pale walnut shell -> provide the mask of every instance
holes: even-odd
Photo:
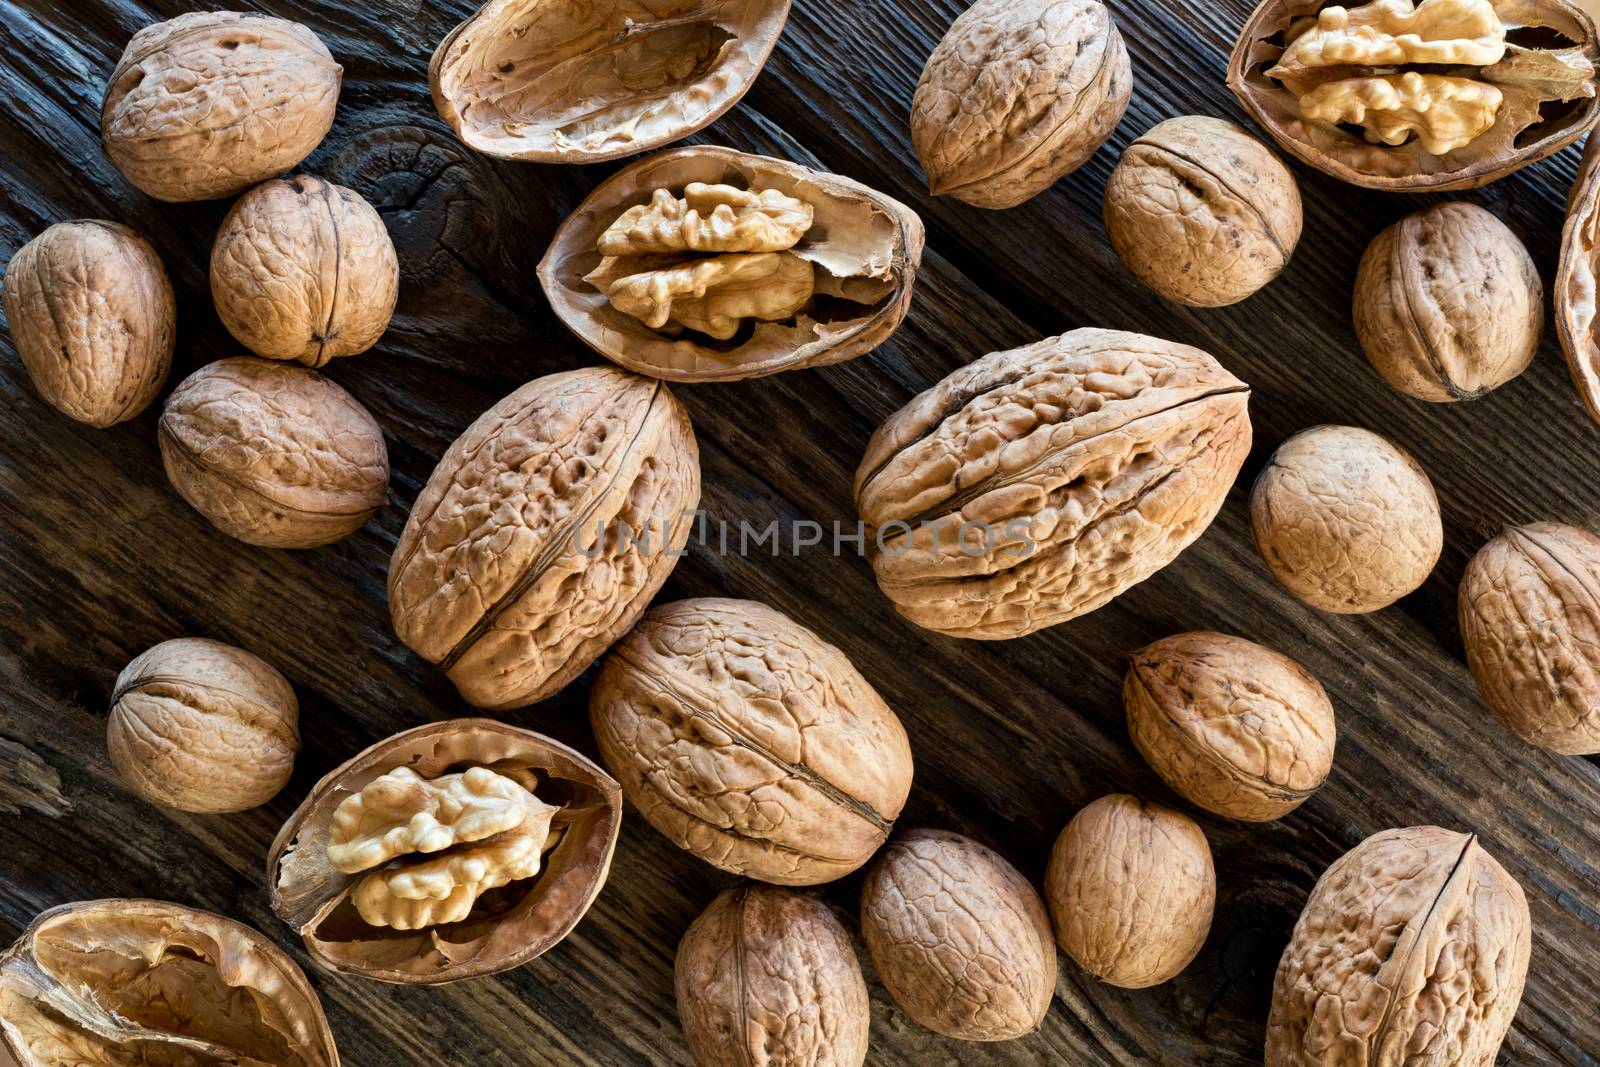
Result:
[[[339,1055],[316,992],[295,962],[262,934],[228,918],[180,905],[153,900],[113,899],[66,904],[41,913],[0,957],[0,1060],[8,1050],[19,1067],[50,1067],[140,1064],[269,1064],[273,1067],[339,1067]]]
[[[239,199],[224,218],[213,246],[210,264],[210,287],[219,318],[234,338],[257,355],[320,367],[335,358],[357,354],[371,348],[386,330],[398,296],[399,272],[397,254],[379,213],[356,192],[309,175],[263,183]]]
[[[678,846],[724,870],[776,884],[809,885],[837,879],[863,865],[887,837],[909,794],[913,769],[909,742],[900,721],[841,651],[778,611],[757,602],[704,597],[654,607],[607,656],[591,691],[590,719],[603,760],[641,815]]]
[[[1108,8],[1096,0],[978,0],[954,22],[926,64],[913,99],[910,123],[913,146],[928,178],[931,195],[948,195],[979,208],[1010,208],[1031,199],[1083,164],[1111,134],[1129,105],[1133,82],[1127,49]]]
[[[1467,661],[1482,697],[1497,717],[1526,741],[1563,754],[1600,754],[1600,539],[1587,531],[1551,522],[1506,529],[1482,548],[1467,566],[1459,588],[1459,620]]]
[[[300,745],[297,699],[287,680],[267,662],[244,650],[203,638],[182,638],[162,642],[133,659],[118,676],[110,703],[106,742],[112,762],[128,788],[149,801],[188,812],[219,813],[243,811],[266,803],[288,783]]]
[[[1369,838],[1329,866],[1313,890],[1278,967],[1267,1030],[1265,1067],[1346,1067],[1355,1063],[1428,1067],[1491,1067],[1516,1012],[1530,959],[1531,919],[1523,890],[1471,835],[1429,826],[1384,831]]]
[[[917,1023],[947,1037],[976,1041],[1011,1040],[1037,1031],[1048,1012],[1056,987],[1057,959],[1046,909],[1034,887],[1006,859],[975,841],[954,833],[919,828],[889,841],[868,871],[861,891],[861,927],[866,945],[880,980],[898,1005]]]
[[[1251,497],[1251,522],[1255,543],[1272,573],[1291,594],[1313,607],[1336,613],[1363,613],[1379,610],[1419,588],[1431,573],[1443,547],[1442,519],[1432,484],[1415,460],[1391,441],[1370,431],[1346,426],[1318,426],[1285,440],[1256,480]]]
[[[307,368],[248,357],[235,357],[208,364],[185,379],[167,399],[161,419],[159,440],[166,473],[176,491],[219,530],[249,544],[280,548],[310,548],[334,542],[359,529],[387,501],[389,469],[383,434],[368,411],[338,384]]]
[[[343,71],[316,34],[300,24],[256,13],[191,12],[139,30],[130,41],[108,82],[101,112],[101,132],[107,155],[133,184],[156,199],[175,202],[225,198],[292,169],[319,145],[333,124]]]
[[[1216,878],[1210,848],[1200,827],[1178,811],[1117,793],[1098,799],[1078,812],[1056,840],[1047,869],[1045,893],[1053,919],[1056,943],[1079,965],[1110,985],[1132,989],[1152,987],[1174,978],[1198,955],[1210,931],[1216,895]]]
[[[1104,197],[1105,224],[1113,249],[1128,269],[1150,288],[1170,300],[1192,306],[1215,307],[1238,303],[1270,282],[1288,265],[1302,231],[1302,204],[1295,178],[1276,155],[1232,122],[1189,115],[1160,123],[1128,146],[1110,177]]]
[[[1527,247],[1496,217],[1474,203],[1438,204],[1407,216],[1375,237],[1362,258],[1353,298],[1354,326],[1371,365],[1398,391],[1425,401],[1444,402],[1474,399],[1520,375],[1535,357],[1543,329],[1543,287]]]
[[[418,497],[391,558],[387,594],[396,634],[415,652],[445,670],[466,702],[501,711],[533,703],[565,687],[634,624],[669,576],[690,534],[700,493],[699,455],[687,413],[661,382],[599,366],[546,376],[527,383],[487,411],[450,446]]]
[[[1173,561],[1213,520],[1249,450],[1248,387],[1199,349],[1146,336],[1109,330],[1083,329],[1025,347],[984,357],[957,371],[889,418],[872,437],[854,480],[858,512],[872,532],[871,561],[880,587],[901,615],[918,626],[953,636],[988,640],[1021,636],[1092,611]]]
[[[684,1034],[697,1067],[861,1067],[866,1058],[871,1018],[868,992],[849,934],[823,902],[792,891],[748,882],[722,892],[690,926],[678,946],[675,971],[676,1000]]]
[[[1554,287],[1557,331],[1575,388],[1591,417],[1600,422],[1600,297],[1600,284],[1596,284],[1600,269],[1600,139],[1591,139],[1585,150],[1577,181],[1571,190]]]
[[[20,248],[5,268],[3,300],[11,337],[36,389],[49,404],[75,419],[102,428],[133,418],[144,410],[159,392],[169,371],[175,337],[175,301],[171,283],[156,251],[138,233],[118,223],[90,220],[55,224]]]

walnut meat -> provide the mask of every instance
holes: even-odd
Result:
[[[1256,292],[1286,268],[1303,228],[1299,190],[1288,168],[1268,149],[1232,122],[1191,115],[1161,122],[1129,146],[1111,175],[1104,197],[1105,224],[1113,249],[1132,273],[1162,296],[1186,305],[1212,307],[1233,304]]]
[[[689,536],[700,490],[699,456],[688,416],[663,384],[610,368],[591,368],[534,379],[484,413],[446,452],[415,504],[389,564],[388,598],[396,634],[421,656],[445,670],[465,700],[479,707],[502,710],[534,703],[567,685],[635,623],[666,579]]]
[[[1432,826],[1381,831],[1336,861],[1316,883],[1277,970],[1267,1035],[1264,1067],[1345,1067],[1351,1063],[1455,1065],[1470,1067],[1493,1064],[1520,1000],[1530,955],[1531,920],[1522,889],[1472,836]]]
[[[138,233],[118,223],[95,220],[57,223],[20,248],[5,269],[3,297],[10,335],[35,387],[48,403],[74,419],[103,428],[130,419],[142,412],[160,391],[170,367],[175,335],[175,304],[172,286],[156,252]]]
[[[724,870],[778,884],[816,884],[841,877],[864,864],[885,840],[908,795],[913,772],[909,741],[898,719],[841,651],[779,612],[756,602],[708,598],[679,601],[653,608],[606,658],[591,693],[590,718],[603,759],[641,815],[674,843]]]
[[[872,563],[880,586],[902,616],[924,628],[959,637],[996,639],[1020,636],[1092,611],[1169,563],[1211,523],[1249,450],[1248,387],[1198,349],[1129,332],[1083,329],[1018,349],[989,355],[955,372],[890,418],[875,432],[854,478],[856,506],[873,535]]]
[[[1009,1040],[1037,1031],[1048,1011],[1056,986],[1057,960],[1045,907],[1032,885],[1000,855],[967,837],[937,830],[913,830],[891,840],[869,869],[861,891],[861,929],[878,976],[897,1004],[918,1023],[944,1036],[977,1041]]]
[[[101,134],[107,154],[132,183],[156,200],[191,201],[228,197],[293,168],[318,146],[332,126],[343,72],[319,37],[300,24],[258,13],[191,12],[141,29],[131,39],[107,85],[101,113]]]
[[[1010,208],[1031,199],[1083,164],[1110,135],[1128,107],[1133,83],[1127,50],[1109,10],[1096,0],[978,0],[955,21],[926,64],[912,102],[911,139],[934,195],[948,195],[980,208]]]
[[[1574,384],[1590,416],[1600,422],[1600,303],[1598,299],[1600,268],[1600,139],[1589,140],[1578,176],[1569,197],[1569,212],[1564,228],[1554,288],[1556,328]]]
[[[309,369],[247,357],[235,357],[206,365],[183,381],[168,398],[159,424],[161,452],[168,477],[176,491],[218,529],[249,544],[281,548],[309,548],[334,542],[359,529],[387,500],[389,468],[382,431],[364,407],[336,383]]]
[[[869,996],[850,936],[824,903],[792,891],[746,882],[719,895],[686,931],[677,949],[675,986],[680,1021],[697,1067],[862,1067],[867,1053],[870,1022]]]
[[[371,348],[386,330],[398,296],[398,258],[381,216],[357,192],[311,176],[299,175],[262,184],[239,199],[225,218],[213,246],[210,267],[211,292],[220,319],[235,339],[258,355],[320,367],[337,357],[356,354]]]

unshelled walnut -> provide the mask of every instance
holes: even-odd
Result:
[[[1302,204],[1295,178],[1277,156],[1235,124],[1214,118],[1189,115],[1160,123],[1128,146],[1110,177],[1104,197],[1105,224],[1113,249],[1132,273],[1163,297],[1191,306],[1214,307],[1237,303],[1263,287],[1286,267],[1302,232]]]
[[[130,41],[107,84],[100,120],[106,154],[136,187],[162,201],[191,201],[228,197],[293,168],[318,146],[332,126],[343,72],[319,37],[300,24],[258,13],[192,12],[140,29]]]
[[[335,358],[364,352],[376,343],[388,326],[398,294],[398,260],[381,215],[356,192],[315,177],[300,175],[264,183],[241,197],[224,219],[213,246],[210,264],[210,287],[219,317],[234,338],[257,355],[320,367]]]
[[[1337,728],[1332,705],[1318,679],[1284,654],[1243,639],[1218,633],[1194,632],[1164,638],[1135,653],[1125,678],[1123,696],[1130,734],[1138,750],[1164,781],[1191,803],[1222,816],[1248,821],[1270,821],[1295,809],[1322,784],[1332,767]]]
[[[1339,859],[1317,881],[1277,970],[1267,1032],[1265,1067],[1346,1067],[1353,1063],[1482,1066],[1492,1065],[1520,1002],[1530,954],[1531,919],[1522,889],[1470,834],[1428,826],[1378,832]]]
[[[666,580],[689,536],[700,490],[699,455],[687,414],[663,384],[612,368],[590,368],[541,377],[521,387],[480,416],[445,453],[414,506],[389,563],[388,600],[396,634],[419,655],[445,670],[466,702],[499,711],[532,704],[567,685],[635,623]]]
[[[267,802],[288,783],[300,745],[297,699],[289,683],[273,666],[249,652],[209,639],[183,638],[162,642],[133,659],[116,679],[107,726],[108,752],[119,774],[132,791],[153,802],[189,812],[216,813],[243,811]]]
[[[1441,203],[1414,213],[1380,233],[1367,248],[1358,273],[1353,302],[1355,331],[1371,364],[1397,390],[1422,400],[1441,402],[1474,399],[1516,377],[1530,364],[1537,350],[1543,328],[1543,289],[1534,262],[1522,242],[1496,217],[1472,203]]]
[[[75,419],[102,428],[133,418],[144,410],[160,391],[170,367],[175,335],[175,304],[172,286],[156,251],[138,233],[119,223],[93,220],[57,223],[20,248],[4,269],[3,301],[11,337],[36,389],[49,404]]]
[[[952,25],[926,64],[912,102],[911,131],[913,145],[934,195],[948,195],[980,208],[1010,208],[1031,199],[1083,164],[1110,135],[1128,107],[1133,84],[1128,51],[1108,8],[1097,0],[977,0]]]
[[[1210,930],[1216,895],[1216,877],[1210,849],[1201,828],[1185,815],[1163,806],[1120,794],[1100,798],[1078,812],[1056,840],[1047,869],[1045,894],[1053,920],[1056,942],[1078,965],[1111,985],[1136,990],[1169,981],[1189,965],[1202,948]]]
[[[1250,448],[1249,388],[1199,349],[1132,333],[1082,328],[1053,339],[976,360],[914,399],[875,432],[855,476],[854,497],[872,543],[871,559],[879,585],[901,615],[919,626],[957,637],[996,639],[1020,636],[1092,611],[1168,564],[1210,525]]]
[[[562,223],[538,269],[541,285],[561,320],[586,344],[626,369],[673,381],[731,380],[841,362],[869,352],[892,334],[907,314],[923,246],[922,222],[910,208],[849,179],[778,160],[719,148],[678,149],[629,165],[601,185]]]
[[[1057,959],[1045,906],[1032,885],[1010,863],[990,849],[960,834],[925,829],[909,831],[889,842],[867,872],[861,895],[861,929],[878,977],[898,1005],[919,1024],[945,1036],[976,1041],[997,1041],[1022,1037],[1039,1029],[1052,1001],[1057,977]]]
[[[271,849],[267,878],[274,912],[300,934],[313,960],[334,970],[395,983],[434,984],[495,973],[519,966],[553,947],[581,920],[606,881],[621,820],[622,798],[616,781],[585,757],[548,737],[485,719],[457,719],[408,730],[371,747],[324,777],[282,829]]]
[[[242,1067],[339,1067],[339,1056],[316,992],[294,961],[267,938],[240,923],[209,912],[154,900],[112,899],[67,904],[41,913],[0,957],[0,1059],[8,1052],[20,1067],[121,1067],[125,1065],[238,1065]]]
[[[1600,139],[1589,140],[1577,179],[1570,193],[1568,215],[1564,228],[1554,288],[1557,331],[1574,385],[1591,417],[1600,421],[1600,298],[1600,178]]]
[[[1318,426],[1299,433],[1281,445],[1256,480],[1251,497],[1251,521],[1255,543],[1272,573],[1290,593],[1313,607],[1336,613],[1361,613],[1379,610],[1420,587],[1430,574],[1443,548],[1443,528],[1438,502],[1427,475],[1410,455],[1380,434],[1349,426]]]
[[[167,476],[178,493],[218,529],[248,544],[280,548],[309,548],[334,542],[359,529],[387,501],[389,468],[383,433],[367,410],[338,384],[307,368],[249,357],[234,357],[206,365],[184,380],[167,399],[161,419],[159,441]]]
[[[696,1067],[862,1067],[868,1050],[870,1007],[867,990],[850,936],[824,903],[789,890],[747,882],[721,893],[686,931],[677,949],[675,987],[680,1018]]]
[[[674,843],[721,869],[777,884],[816,884],[841,877],[864,864],[885,840],[909,793],[913,765],[908,739],[898,719],[842,652],[773,608],[750,601],[705,598],[672,602],[652,609],[607,656],[591,691],[590,718],[602,758],[642,816]]]

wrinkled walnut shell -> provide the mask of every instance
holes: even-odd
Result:
[[[1564,229],[1554,289],[1557,330],[1574,385],[1591,417],[1600,422],[1600,304],[1598,275],[1600,271],[1600,139],[1591,139],[1586,148],[1578,177],[1569,196],[1568,214]]]

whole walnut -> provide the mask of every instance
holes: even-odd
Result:
[[[1131,144],[1121,157],[1108,182],[1104,198],[1105,224],[1113,249],[1128,269],[1150,288],[1170,300],[1191,306],[1214,307],[1238,303],[1269,283],[1287,266],[1302,233],[1302,201],[1293,175],[1275,154],[1234,123],[1210,117],[1186,116],[1163,121]]]
[[[332,126],[343,72],[319,37],[300,24],[257,13],[190,12],[141,29],[130,40],[107,85],[101,113],[101,134],[108,156],[134,185],[156,199],[172,202],[225,198],[292,169],[318,146]]]
[[[3,299],[11,336],[35,387],[48,403],[74,419],[104,428],[139,415],[157,395],[169,371],[175,336],[175,304],[172,286],[157,253],[138,233],[118,223],[90,220],[56,223],[19,249],[5,269]]]
[[[1420,587],[1432,571],[1444,544],[1438,501],[1428,477],[1410,455],[1380,435],[1359,428],[1328,425],[1305,430],[1284,442],[1257,478],[1250,498],[1253,537],[1270,570],[1289,592],[1311,606],[1335,613],[1360,613],[1378,610]]]
[[[218,813],[243,811],[266,803],[288,783],[300,745],[297,698],[286,679],[267,662],[244,650],[205,638],[183,638],[162,642],[133,659],[117,678],[110,705],[106,739],[111,760],[128,788],[148,800],[187,812]]]
[[[697,1067],[861,1067],[867,1055],[870,1021],[868,993],[850,936],[826,905],[813,898],[784,889],[747,882],[721,893],[687,930],[678,947],[676,961],[676,1000],[684,1032]]]
[[[867,872],[861,895],[861,930],[879,978],[899,1006],[918,1023],[945,1036],[976,1041],[997,1041],[1022,1037],[1037,1030],[1048,1012],[1056,986],[1057,960],[1045,907],[1032,885],[1000,855],[973,840],[954,833],[922,829],[902,834],[887,844]]]
[[[235,357],[208,364],[185,379],[167,399],[159,424],[161,452],[168,477],[177,492],[220,530],[249,544],[280,548],[308,548],[335,542],[360,528],[387,501],[388,459],[382,432],[368,411],[345,390],[313,370],[249,357]]]
[[[1133,83],[1127,49],[1107,7],[1095,0],[977,0],[951,27],[927,62],[912,102],[911,139],[934,195],[949,195],[979,208],[1009,208],[1028,201],[1083,164],[1110,135],[1128,107]]]
[[[1211,927],[1216,893],[1215,871],[1209,846],[1200,827],[1180,812],[1127,795],[1108,795],[1082,808],[1058,837],[1050,857],[1045,886],[1057,944],[1082,967],[1111,985],[1134,990],[1167,982],[1188,966],[1203,946]]]
[[[309,175],[265,182],[240,198],[225,217],[213,246],[210,268],[211,289],[218,316],[235,339],[258,355],[320,367],[332,359],[367,351],[386,330],[398,295],[399,273],[397,256],[380,214],[356,192]]]
[[[1413,213],[1379,234],[1364,252],[1357,278],[1353,303],[1355,331],[1370,362],[1396,390],[1425,401],[1442,402],[1474,399],[1516,377],[1530,364],[1539,346],[1543,325],[1543,288],[1534,263],[1524,244],[1494,215],[1472,203],[1442,203]]]

